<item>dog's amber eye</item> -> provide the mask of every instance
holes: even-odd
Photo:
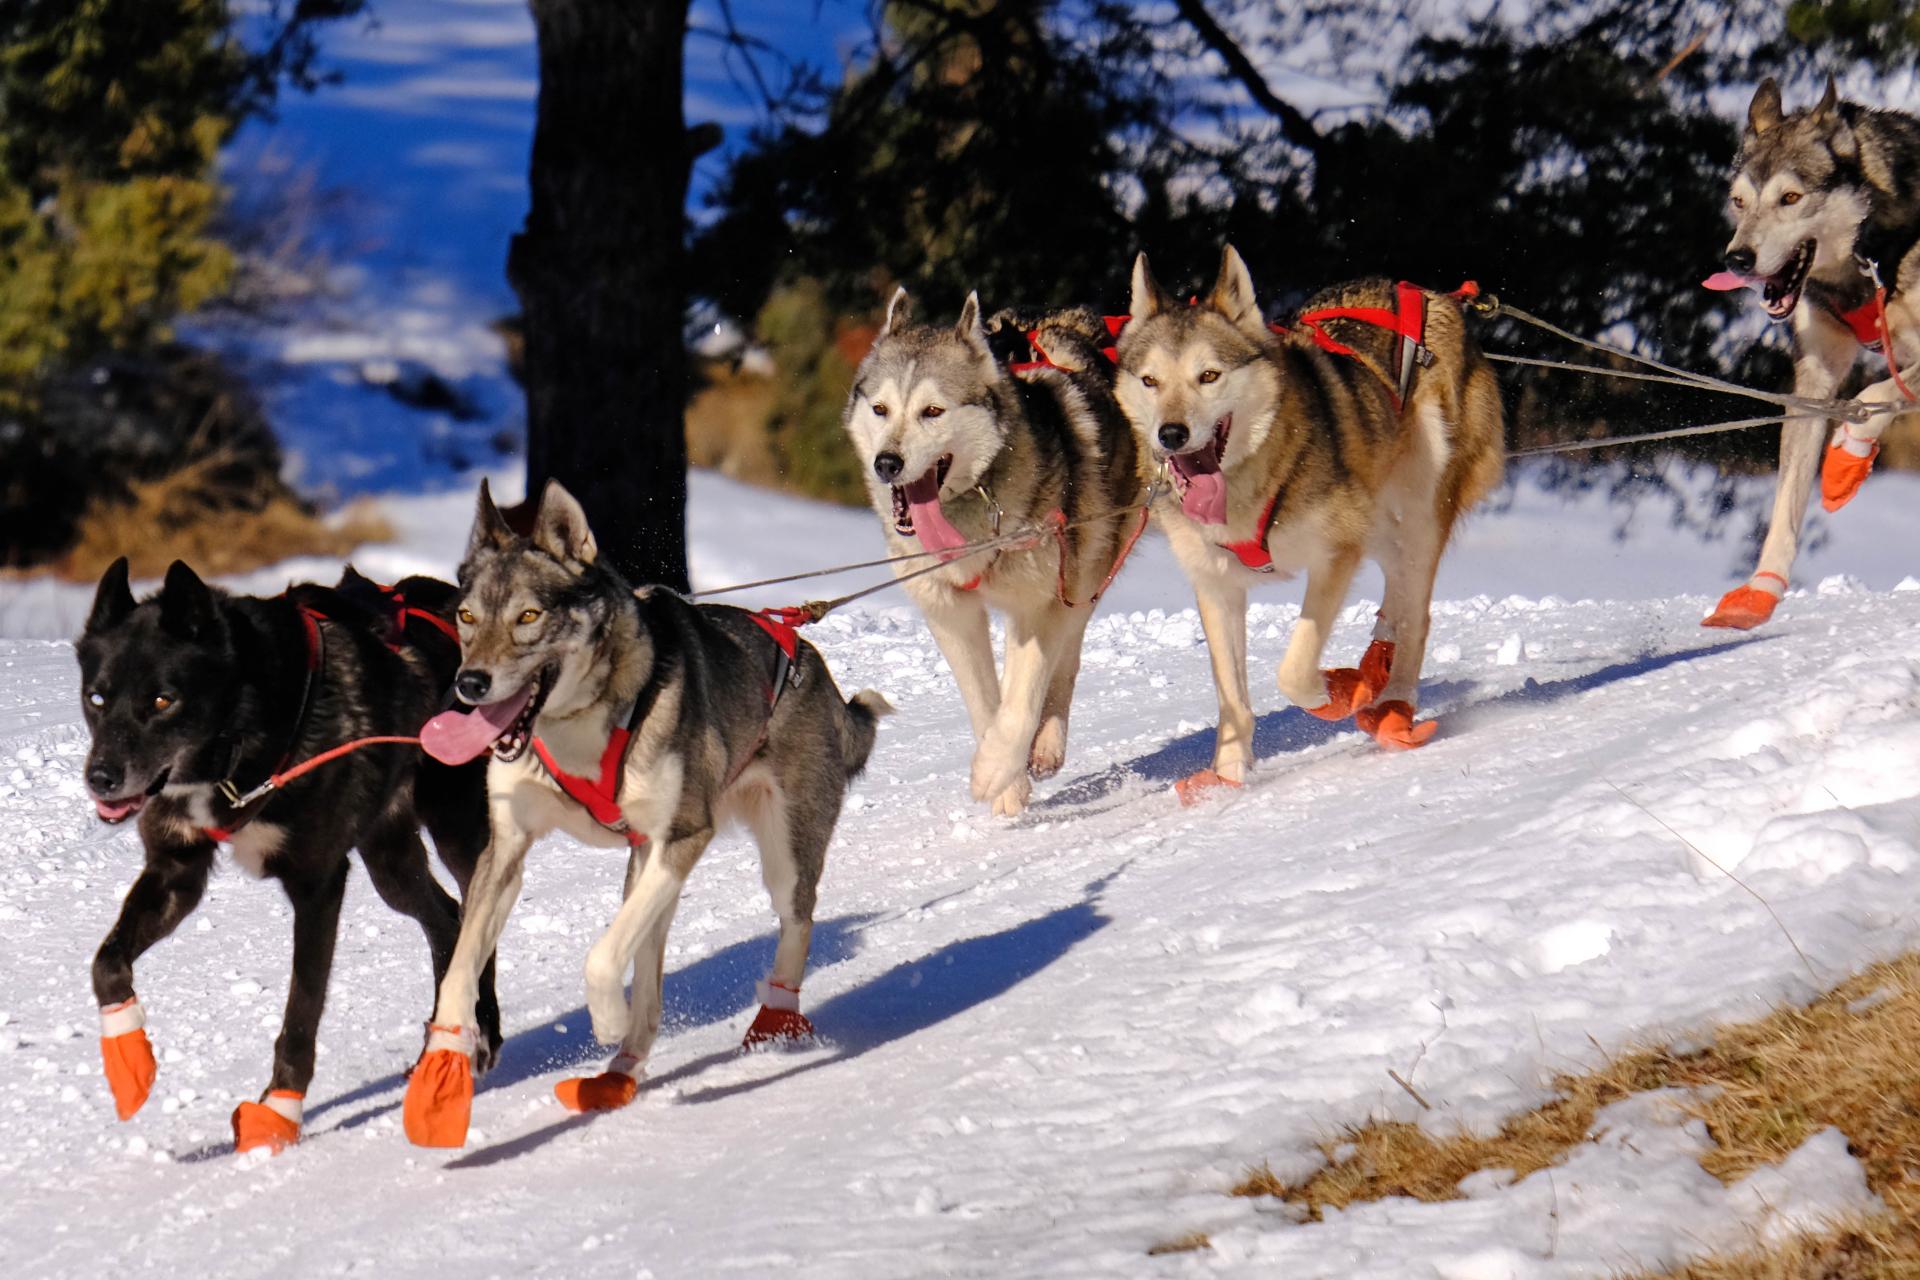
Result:
[[[1782,194],[1779,202],[1784,206],[1790,206],[1799,202],[1803,197],[1803,193],[1795,191],[1789,191]]]
[[[165,712],[175,705],[175,698],[165,694],[159,694],[154,697],[152,705],[155,712]]]
[[[1141,380],[1143,386],[1150,388],[1154,388],[1158,386],[1157,379],[1150,375],[1142,375]]]
[[[524,625],[529,624],[537,620],[541,615],[541,611],[530,608],[523,611],[518,618],[518,625]]]
[[[923,418],[928,419],[935,419],[943,415],[946,410],[941,406],[931,405],[923,409]]]
[[[1199,375],[1198,380],[1201,384],[1210,384],[1218,381],[1221,375],[1219,371],[1210,369],[1204,371]]]
[[[473,625],[476,620],[474,614],[468,609],[463,607],[458,610],[457,614],[458,620],[462,623],[469,625]]]
[[[874,403],[872,406],[872,411],[875,416],[883,418],[887,417],[889,412],[888,406],[882,403]]]
[[[1731,199],[1731,203],[1736,210],[1744,210],[1746,206],[1746,202],[1743,197],[1733,196]]]

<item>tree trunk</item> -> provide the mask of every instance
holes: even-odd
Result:
[[[534,500],[548,478],[560,480],[583,504],[603,555],[634,582],[687,588],[685,509],[684,210],[692,158],[683,117],[683,59],[689,0],[529,0],[538,35],[540,86],[530,172],[531,208],[509,251],[508,277],[522,304],[525,322],[524,377],[528,400],[528,494]]]

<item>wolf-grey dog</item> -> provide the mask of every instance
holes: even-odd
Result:
[[[1879,439],[1916,380],[1912,372],[1902,381],[1893,370],[1920,360],[1920,252],[1920,119],[1840,101],[1832,79],[1817,104],[1787,115],[1775,81],[1763,81],[1752,101],[1730,187],[1729,208],[1735,227],[1725,255],[1727,271],[1708,280],[1709,288],[1756,287],[1769,319],[1792,322],[1795,396],[1822,398],[1832,395],[1865,349],[1890,357],[1889,377],[1861,391],[1859,399],[1890,406],[1864,423],[1788,422],[1781,427],[1778,479],[1771,520],[1754,575],[1724,598],[1704,625],[1747,629],[1766,621],[1786,591],[1818,459],[1824,509],[1836,511],[1858,492],[1879,450]],[[1890,333],[1894,351],[1883,350]]]
[[[465,1140],[472,1090],[471,1033],[480,976],[520,888],[525,855],[534,839],[556,829],[592,845],[630,850],[623,905],[586,960],[587,1003],[597,1038],[620,1046],[606,1073],[558,1085],[561,1101],[574,1110],[609,1110],[631,1100],[659,1027],[665,941],[685,880],[721,823],[739,819],[753,832],[779,924],[777,951],[748,1044],[811,1034],[798,1005],[820,876],[846,789],[867,763],[887,701],[870,690],[843,701],[820,654],[780,624],[732,607],[696,605],[663,588],[632,589],[601,559],[582,509],[560,485],[547,484],[529,538],[512,532],[483,483],[460,582],[457,618],[463,656],[454,691],[475,711],[443,713],[422,732],[423,747],[445,761],[491,753],[486,780],[492,834],[472,879],[426,1050],[411,1079],[404,1109],[405,1132],[421,1146],[460,1146]],[[622,988],[631,967],[631,998]]]
[[[1248,590],[1275,574],[1308,573],[1304,604],[1277,675],[1281,692],[1304,709],[1331,721],[1351,716],[1390,749],[1418,746],[1434,733],[1433,722],[1413,723],[1435,573],[1457,518],[1499,482],[1503,466],[1502,414],[1497,384],[1452,298],[1409,289],[1408,300],[1424,317],[1424,335],[1404,365],[1394,357],[1394,333],[1354,319],[1325,319],[1319,329],[1349,353],[1336,355],[1305,331],[1277,337],[1263,319],[1245,263],[1229,245],[1210,293],[1194,305],[1179,305],[1155,280],[1144,253],[1133,264],[1131,316],[1118,342],[1117,395],[1152,465],[1169,468],[1174,485],[1153,511],[1195,588],[1218,693],[1220,719],[1212,768],[1186,781],[1183,798],[1211,785],[1240,785],[1252,761],[1253,716],[1248,689],[1245,616]],[[1358,669],[1321,670],[1323,647],[1361,558],[1374,558],[1385,572],[1385,595],[1375,639]],[[1399,292],[1387,281],[1362,281],[1320,294],[1304,312],[1392,308]],[[1411,381],[1402,403],[1396,388],[1401,367]]]
[[[970,789],[999,815],[1017,814],[1029,801],[1033,777],[1051,776],[1064,761],[1070,705],[1091,608],[1142,523],[1136,509],[1141,488],[1134,440],[1115,402],[1099,338],[1072,312],[1039,321],[1032,339],[1044,356],[1017,377],[995,357],[976,295],[969,295],[956,325],[913,325],[906,292],[898,290],[874,346],[859,366],[843,415],[892,554],[934,553],[949,562],[904,584],[953,671],[976,738]],[[1051,516],[1062,529],[1022,546],[964,554],[965,545],[1016,529],[1041,529]],[[1005,672],[995,673],[988,609],[1000,610],[1006,622]],[[908,559],[895,567],[903,577],[932,562]]]
[[[102,1055],[120,1119],[128,1119],[145,1103],[158,1070],[133,984],[135,963],[197,908],[222,846],[247,873],[279,881],[292,905],[291,979],[268,1086],[257,1101],[242,1101],[231,1116],[236,1150],[279,1149],[298,1141],[331,972],[336,932],[353,849],[383,901],[419,922],[427,938],[435,984],[452,956],[460,907],[433,878],[419,833],[424,823],[455,880],[465,885],[486,838],[482,768],[448,767],[396,741],[373,745],[255,796],[255,789],[274,775],[356,739],[413,735],[445,698],[460,658],[451,632],[454,587],[421,577],[380,589],[349,569],[337,587],[301,584],[274,598],[234,596],[208,586],[184,563],[174,562],[158,595],[136,602],[123,557],[103,574],[78,652],[84,714],[92,739],[84,776],[101,820],[138,823],[145,860],[93,962],[93,984],[102,1012]],[[488,1062],[500,1042],[490,971],[481,984],[478,1052]]]

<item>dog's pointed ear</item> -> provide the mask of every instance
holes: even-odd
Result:
[[[129,562],[124,556],[115,560],[105,571],[100,579],[85,627],[86,634],[98,633],[116,626],[134,610],[136,603],[129,586]]]
[[[208,640],[218,633],[222,624],[217,602],[212,591],[186,563],[176,560],[169,566],[159,598],[161,606],[161,626],[169,633],[183,639],[198,641]]]
[[[910,322],[912,314],[912,305],[911,300],[904,286],[897,286],[890,299],[879,336],[884,337]]]
[[[482,550],[499,549],[511,545],[515,535],[492,498],[488,481],[483,476],[478,494],[475,517],[466,554],[469,559]]]
[[[970,291],[965,300],[955,330],[956,334],[984,357],[991,358],[988,336],[981,318],[981,305],[976,291]]]
[[[1129,310],[1130,318],[1137,321],[1146,319],[1172,307],[1172,300],[1155,278],[1144,250],[1136,256],[1132,272]]]
[[[534,546],[561,561],[589,565],[597,558],[597,544],[582,506],[558,481],[549,479],[543,492],[532,536]]]
[[[1784,116],[1781,94],[1777,82],[1769,76],[1762,81],[1750,103],[1747,122],[1747,134],[1756,137],[1762,136],[1782,123]]]
[[[1235,248],[1229,244],[1224,247],[1216,280],[1207,302],[1207,306],[1246,332],[1265,334],[1264,321],[1256,298],[1248,269]]]
[[[1839,100],[1836,81],[1833,75],[1829,73],[1823,95],[1808,115],[1810,120],[1823,123],[1837,116],[1837,109]]]

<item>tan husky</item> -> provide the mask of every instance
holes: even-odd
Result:
[[[1248,688],[1245,616],[1248,589],[1275,576],[1308,575],[1303,607],[1277,675],[1281,692],[1310,713],[1333,721],[1353,716],[1387,748],[1415,748],[1433,735],[1435,722],[1413,723],[1436,568],[1457,517],[1497,484],[1503,472],[1503,425],[1498,387],[1453,298],[1380,281],[1356,282],[1318,296],[1303,315],[1322,317],[1285,336],[1268,330],[1241,257],[1228,246],[1211,293],[1194,305],[1179,305],[1156,283],[1144,254],[1133,265],[1131,320],[1118,341],[1117,395],[1152,467],[1166,466],[1173,484],[1153,510],[1196,590],[1219,698],[1220,716],[1213,767],[1181,784],[1183,799],[1207,785],[1240,785],[1252,760],[1253,715]],[[1382,565],[1386,592],[1373,642],[1359,668],[1322,671],[1322,650],[1363,555]],[[1389,316],[1398,301],[1413,337],[1338,312],[1360,310]]]

